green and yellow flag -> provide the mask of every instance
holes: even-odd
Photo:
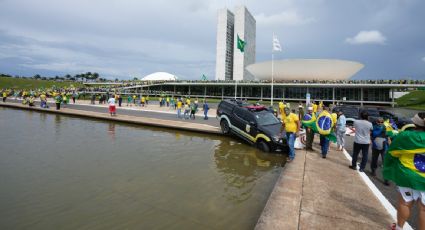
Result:
[[[244,52],[244,47],[245,49],[246,42],[241,39],[240,38],[238,34],[237,36],[237,48],[242,52]]]
[[[421,131],[404,131],[395,136],[388,150],[388,154],[385,155],[384,164],[383,175],[385,179],[394,181],[398,186],[407,187],[417,190],[425,191],[425,132]]]

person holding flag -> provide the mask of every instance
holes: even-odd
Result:
[[[383,173],[384,179],[393,181],[398,186],[399,194],[399,201],[397,207],[397,223],[392,224],[392,229],[403,229],[404,224],[410,215],[411,209],[416,201],[418,200],[419,209],[419,229],[425,229],[425,112],[422,112],[415,115],[412,120],[415,126],[415,130],[410,130],[404,131],[395,136],[388,150],[388,154],[385,154]]]

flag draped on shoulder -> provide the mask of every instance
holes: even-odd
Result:
[[[273,51],[282,51],[282,49],[279,41],[277,37],[278,36],[273,35]]]
[[[246,42],[241,39],[240,38],[238,34],[237,36],[237,48],[242,52],[244,52],[244,47],[245,49]]]
[[[404,131],[395,136],[388,150],[388,154],[385,154],[383,173],[385,179],[394,181],[398,186],[407,187],[417,190],[425,191],[425,132],[413,131]]]
[[[329,140],[333,142],[336,142],[336,137],[334,132],[332,132],[332,127],[335,125],[329,112],[325,111],[321,113],[316,117],[315,112],[311,115],[307,113],[303,117],[303,118],[301,122],[303,127],[312,129],[314,133],[318,133],[324,136]]]

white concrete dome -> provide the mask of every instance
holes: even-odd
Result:
[[[177,76],[171,74],[166,72],[157,72],[150,74],[142,78],[141,80],[148,81],[173,81],[177,80]]]
[[[274,71],[273,77],[275,81],[278,80],[344,80],[348,79],[362,69],[364,65],[360,63],[351,61],[330,59],[288,59],[284,60],[276,60],[273,64]],[[259,80],[271,80],[272,64],[271,60],[266,62],[262,62],[249,65],[245,68]]]

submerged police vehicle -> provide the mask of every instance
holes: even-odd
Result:
[[[288,153],[288,147],[284,138],[282,141],[281,132],[281,122],[275,116],[272,111],[263,106],[250,105],[237,100],[232,99],[230,100],[224,100],[219,103],[217,110],[217,118],[220,123],[221,130],[223,134],[234,134],[254,145],[265,152],[280,150]]]

